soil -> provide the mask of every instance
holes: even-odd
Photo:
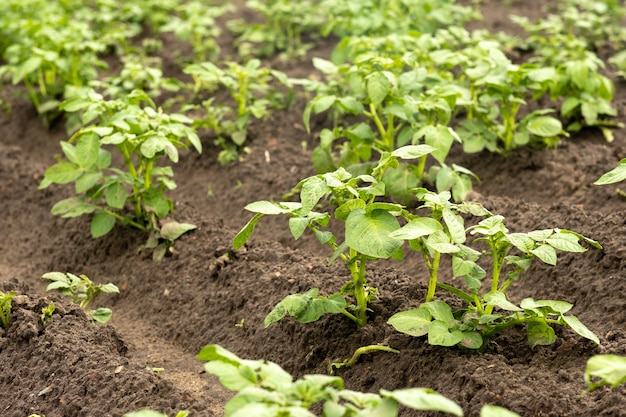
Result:
[[[137,253],[145,238],[140,232],[119,227],[102,239],[89,238],[89,218],[63,219],[50,215],[51,205],[72,193],[71,187],[56,186],[40,191],[37,184],[60,150],[57,142],[67,139],[62,124],[47,130],[32,108],[9,87],[0,94],[12,104],[12,113],[0,115],[0,207],[2,215],[0,246],[0,291],[16,290],[10,329],[0,332],[0,416],[21,417],[34,413],[49,416],[119,416],[148,406],[170,415],[187,408],[193,416],[223,416],[223,406],[231,395],[206,373],[195,356],[204,345],[217,343],[245,358],[273,360],[297,377],[312,373],[325,373],[329,362],[348,358],[361,346],[383,342],[401,352],[365,355],[355,366],[338,371],[349,389],[375,392],[406,387],[430,387],[460,404],[467,416],[478,416],[482,404],[502,405],[524,416],[626,416],[626,388],[602,389],[584,395],[583,374],[588,357],[600,353],[626,354],[626,202],[611,186],[599,187],[591,184],[626,155],[626,135],[624,129],[615,130],[615,141],[608,144],[597,130],[583,130],[552,150],[519,149],[507,158],[489,153],[466,155],[455,149],[452,161],[475,172],[481,178],[472,196],[493,212],[504,215],[510,230],[519,232],[554,227],[572,229],[601,242],[603,251],[592,249],[582,254],[561,254],[556,268],[537,264],[509,291],[512,302],[527,297],[565,300],[575,305],[572,312],[601,338],[600,347],[566,329],[556,329],[558,340],[553,346],[528,347],[523,328],[512,329],[494,339],[482,355],[428,345],[424,339],[400,335],[385,323],[392,314],[416,306],[425,294],[425,274],[419,260],[409,256],[405,262],[373,262],[368,281],[379,290],[379,299],[372,303],[369,324],[359,330],[342,315],[327,316],[307,326],[288,318],[264,330],[263,317],[286,295],[319,286],[326,293],[336,292],[347,279],[347,272],[340,264],[327,265],[328,253],[309,235],[293,241],[284,218],[264,218],[248,245],[235,252],[231,240],[251,215],[242,207],[258,199],[280,199],[301,179],[314,174],[310,157],[317,138],[305,132],[300,118],[306,101],[302,96],[293,108],[252,126],[250,152],[242,161],[225,166],[216,163],[217,151],[206,134],[204,154],[186,153],[174,168],[178,187],[171,195],[176,204],[175,219],[196,224],[198,229],[183,236],[175,245],[175,254],[156,265],[148,252]],[[56,294],[46,293],[40,275],[50,271],[81,273],[100,283],[114,282],[121,290],[119,295],[100,296],[98,305],[113,308],[113,319],[106,325],[92,325],[84,312]],[[485,27],[514,33],[517,29],[506,17],[512,13],[540,16],[543,0],[505,6],[498,0],[484,2]],[[311,56],[329,57],[334,40],[319,41],[304,62],[271,61],[272,65],[297,78],[309,75]],[[618,121],[626,122],[626,84],[616,79]],[[52,299],[57,306],[51,320],[43,326],[38,317]],[[166,52],[182,49],[172,38],[164,37]],[[437,415],[402,410],[401,416]]]

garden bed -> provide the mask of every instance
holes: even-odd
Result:
[[[559,326],[555,345],[529,347],[524,328],[512,328],[493,339],[482,354],[426,344],[425,340],[398,333],[385,322],[395,313],[417,306],[426,294],[427,272],[415,253],[403,261],[372,261],[368,281],[379,290],[379,298],[371,304],[368,324],[359,329],[342,315],[330,315],[305,326],[288,317],[264,330],[263,319],[283,297],[317,287],[328,293],[339,290],[349,272],[340,264],[327,265],[328,253],[311,234],[294,241],[283,217],[262,220],[249,243],[235,252],[231,240],[252,215],[242,207],[256,200],[280,200],[299,180],[315,174],[310,155],[319,140],[305,131],[301,117],[306,101],[302,96],[289,111],[275,113],[268,122],[255,122],[251,128],[250,153],[238,162],[220,166],[209,134],[200,135],[205,148],[203,154],[184,153],[175,168],[178,187],[170,195],[175,202],[174,219],[199,226],[176,242],[173,255],[156,264],[147,251],[137,253],[146,238],[142,233],[121,227],[96,240],[89,236],[89,218],[64,219],[50,215],[50,207],[60,199],[71,195],[71,187],[57,186],[37,190],[44,173],[60,152],[58,141],[67,139],[63,122],[47,130],[30,104],[12,95],[19,87],[9,87],[2,95],[13,106],[10,114],[0,114],[0,205],[3,216],[0,244],[0,291],[17,290],[10,329],[0,332],[0,415],[22,417],[35,413],[47,416],[114,416],[147,407],[171,414],[186,408],[195,416],[220,416],[230,395],[194,356],[207,344],[219,344],[243,358],[272,360],[297,377],[313,373],[325,373],[329,362],[347,359],[363,345],[387,344],[401,353],[380,352],[364,356],[352,367],[337,371],[349,389],[372,392],[410,387],[430,387],[458,403],[468,416],[478,416],[483,404],[501,405],[523,416],[626,416],[626,388],[602,389],[583,395],[586,360],[598,353],[626,354],[626,242],[625,199],[617,194],[614,186],[597,187],[592,184],[626,155],[626,135],[623,129],[614,130],[615,140],[609,144],[598,130],[584,129],[551,150],[516,149],[508,158],[485,151],[469,155],[454,147],[450,158],[480,176],[471,198],[506,218],[508,227],[514,232],[555,227],[574,230],[601,243],[604,250],[560,254],[556,267],[536,264],[507,293],[515,304],[527,297],[564,300],[574,305],[572,312],[599,337],[600,346]],[[110,324],[93,326],[82,310],[47,292],[39,277],[50,270],[85,274],[98,283],[115,282],[121,293],[99,297],[98,303],[114,310]],[[482,7],[487,27],[498,30],[518,30],[506,17],[513,10],[493,0]],[[313,70],[309,60],[286,63],[276,60],[271,63],[293,77],[304,77]],[[626,83],[615,78],[617,121],[626,122]],[[58,308],[47,326],[38,322],[40,311],[53,299]],[[307,55],[329,57],[334,41],[325,39]],[[165,37],[165,51],[179,49],[179,42]],[[401,416],[435,415],[404,409]],[[531,9],[520,5],[515,13]]]

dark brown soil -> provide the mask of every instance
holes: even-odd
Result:
[[[11,115],[0,114],[0,207],[2,214],[0,249],[0,290],[17,290],[10,329],[0,333],[0,416],[21,417],[36,413],[50,417],[73,416],[118,416],[147,406],[171,414],[188,408],[193,416],[220,416],[228,395],[194,357],[202,346],[216,342],[244,358],[273,360],[296,376],[325,372],[329,361],[349,358],[358,347],[383,342],[401,352],[366,355],[354,367],[339,371],[349,389],[369,391],[407,387],[431,387],[459,403],[468,416],[478,416],[482,404],[502,405],[524,416],[626,416],[626,388],[604,389],[584,395],[583,373],[587,359],[596,353],[626,354],[626,202],[612,186],[598,187],[591,184],[626,155],[626,133],[616,129],[614,143],[607,143],[596,130],[584,130],[553,150],[519,150],[508,158],[486,153],[466,156],[456,149],[454,161],[480,175],[475,198],[493,212],[504,215],[512,232],[557,227],[575,230],[601,242],[605,250],[561,255],[557,267],[535,266],[509,291],[514,302],[526,297],[565,300],[575,305],[573,312],[602,339],[599,347],[565,329],[557,329],[558,342],[553,346],[529,348],[523,329],[510,330],[495,339],[483,355],[428,345],[423,338],[412,338],[395,332],[385,321],[394,313],[416,306],[425,294],[425,274],[417,259],[409,258],[404,262],[373,262],[368,280],[379,289],[379,300],[373,303],[368,325],[359,329],[339,314],[305,326],[288,318],[264,330],[263,317],[286,295],[318,287],[327,293],[336,292],[347,279],[347,271],[340,265],[327,266],[327,252],[309,235],[294,242],[284,218],[263,219],[248,246],[233,253],[231,239],[251,216],[242,207],[259,199],[279,199],[301,179],[314,174],[310,154],[317,140],[302,128],[303,98],[289,111],[276,113],[270,121],[253,125],[250,153],[243,161],[220,167],[208,136],[203,155],[185,154],[175,169],[178,189],[170,195],[176,200],[175,220],[196,223],[199,228],[177,241],[174,255],[155,265],[148,253],[136,254],[145,237],[137,231],[119,228],[97,241],[89,237],[89,218],[63,219],[50,215],[51,205],[72,193],[71,186],[36,190],[45,170],[60,152],[58,141],[67,139],[61,125],[47,131],[29,104],[11,95],[17,91],[11,87],[0,93],[12,103]],[[112,282],[122,289],[119,295],[101,297],[98,302],[114,310],[111,324],[92,326],[85,314],[56,295],[46,293],[38,277],[49,271],[82,273],[101,283]],[[518,30],[506,19],[510,11],[539,13],[540,0],[510,9],[495,0],[483,7],[487,26],[496,30]],[[312,71],[309,60],[299,63],[273,62],[279,69],[300,78]],[[616,80],[618,120],[626,123],[626,84]],[[58,307],[50,322],[42,326],[38,317],[52,299]],[[309,55],[328,56],[334,43],[324,40]],[[169,52],[178,46],[173,41],[165,44]],[[404,410],[402,416],[426,415]],[[165,368],[160,375],[147,368]]]

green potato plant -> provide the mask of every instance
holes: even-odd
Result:
[[[199,352],[198,359],[208,362],[203,366],[207,373],[217,376],[224,387],[237,393],[226,405],[224,411],[225,417],[266,415],[271,416],[293,416],[312,417],[316,415],[309,409],[316,404],[321,404],[323,417],[369,416],[396,417],[400,405],[417,410],[438,411],[458,416],[463,416],[462,409],[453,401],[428,388],[410,388],[391,391],[381,390],[379,394],[358,392],[344,389],[343,379],[337,376],[317,375],[307,375],[295,381],[292,376],[275,363],[262,360],[244,360],[219,345],[207,345]]]
[[[417,159],[435,150],[427,145],[409,145],[383,155],[372,175],[353,176],[342,167],[335,171],[310,177],[300,182],[297,187],[300,191],[300,202],[281,202],[257,201],[246,206],[247,210],[256,214],[233,239],[234,249],[241,248],[249,239],[257,222],[265,215],[289,215],[289,229],[296,240],[300,238],[307,229],[311,230],[321,243],[330,247],[334,251],[329,261],[342,260],[350,272],[351,280],[342,287],[340,291],[327,297],[318,295],[319,290],[314,288],[305,293],[289,295],[275,306],[265,319],[264,323],[266,327],[289,314],[302,323],[314,322],[326,313],[343,314],[361,327],[367,323],[368,303],[375,298],[375,289],[367,285],[366,266],[370,260],[391,258],[398,259],[402,258],[402,240],[390,237],[390,233],[401,228],[397,218],[403,211],[402,205],[375,201],[379,197],[385,195],[385,184],[381,181],[385,171],[398,166],[398,159]],[[344,224],[344,236],[336,236],[330,231],[324,229],[328,224],[331,216]],[[337,207],[331,212],[317,212],[313,210],[322,199]],[[351,305],[345,296],[350,296],[356,304]]]
[[[176,92],[180,90],[185,86],[179,79],[163,77],[161,66],[161,59],[157,57],[152,57],[141,54],[123,55],[122,57],[123,67],[120,73],[100,80],[94,80],[89,83],[90,86],[99,91],[105,96],[112,99],[116,99],[121,98],[129,94],[134,90],[144,90],[149,97],[156,97],[160,96],[163,90],[172,92]]]
[[[126,96],[115,100],[106,100],[93,90],[85,90],[64,102],[60,108],[67,112],[80,112],[80,120],[85,126],[81,128],[66,142],[60,142],[64,157],[47,169],[39,188],[44,189],[53,184],[63,184],[74,183],[76,195],[58,202],[52,207],[52,213],[64,217],[77,217],[84,214],[94,214],[91,224],[91,235],[95,238],[108,234],[116,223],[128,225],[148,233],[147,248],[159,248],[154,253],[155,260],[160,260],[171,248],[174,240],[187,231],[194,229],[194,225],[172,222],[160,222],[171,214],[174,208],[172,201],[165,196],[165,191],[176,188],[172,167],[158,163],[166,155],[171,162],[178,162],[179,149],[186,149],[191,145],[200,153],[202,149],[199,137],[190,125],[192,120],[181,114],[164,114],[143,91],[135,90]],[[112,155],[104,146],[112,146],[124,160],[125,170],[112,166]]]
[[[339,67],[328,61],[316,60],[316,66],[332,76],[330,85],[318,87],[318,82],[309,83],[308,88],[318,90],[317,96],[308,103],[303,116],[305,127],[310,131],[310,116],[332,110],[335,119],[344,114],[352,114],[360,119],[350,126],[343,127],[340,120],[333,130],[325,129],[320,132],[320,145],[313,151],[313,163],[318,172],[327,172],[343,167],[354,173],[368,173],[375,165],[375,157],[410,143],[414,145],[425,144],[436,149],[430,155],[441,165],[430,171],[425,170],[428,155],[423,155],[416,165],[402,164],[394,171],[389,171],[384,181],[402,203],[407,203],[411,197],[405,193],[410,188],[422,185],[426,182],[433,184],[441,191],[452,189],[455,198],[462,200],[471,189],[472,172],[456,165],[448,166],[445,161],[454,142],[462,141],[449,124],[458,103],[463,101],[467,91],[458,86],[446,84],[445,77],[430,73],[408,58],[388,58],[366,54],[357,56],[355,65],[344,64]]]
[[[83,275],[78,276],[71,273],[50,272],[43,275],[40,279],[51,281],[46,288],[46,291],[50,291],[57,290],[63,295],[68,297],[73,303],[78,304],[81,308],[85,310],[93,322],[103,323],[107,323],[110,319],[112,315],[112,310],[108,308],[99,308],[95,310],[87,309],[89,305],[99,294],[106,293],[119,293],[118,287],[113,284],[96,284],[90,280],[87,276]],[[54,310],[54,303],[52,307]]]
[[[619,165],[610,171],[602,175],[599,179],[594,182],[594,185],[607,185],[612,184],[626,180],[626,158],[620,160]]]
[[[41,323],[45,325],[48,322],[52,319],[52,316],[56,308],[54,302],[50,301],[49,305],[46,307],[42,308],[42,313],[40,317],[40,319]]]
[[[185,73],[192,75],[195,81],[194,88],[196,94],[205,90],[215,92],[220,85],[226,88],[235,102],[236,109],[225,103],[216,103],[214,96],[201,103],[206,115],[197,118],[193,124],[197,127],[205,127],[213,130],[216,136],[216,144],[221,147],[222,151],[218,157],[219,162],[224,164],[235,161],[239,155],[239,151],[246,143],[248,136],[248,127],[252,119],[267,119],[275,109],[286,109],[293,103],[294,97],[293,89],[290,79],[282,72],[261,66],[261,62],[255,58],[243,65],[233,62],[227,62],[224,69],[209,62],[189,65],[184,69]],[[189,106],[186,108],[197,108],[200,106]]]
[[[575,232],[562,229],[549,229],[532,231],[527,233],[510,233],[506,227],[502,216],[489,213],[477,203],[451,204],[449,193],[436,194],[423,189],[417,191],[419,200],[424,202],[423,207],[431,212],[430,216],[408,215],[406,225],[391,233],[390,237],[407,240],[411,248],[422,254],[429,272],[428,289],[425,302],[415,309],[397,313],[387,321],[398,331],[414,336],[428,335],[428,342],[433,345],[452,346],[457,345],[470,349],[485,349],[488,340],[504,330],[515,325],[526,324],[528,340],[531,347],[553,344],[557,339],[551,325],[557,324],[569,327],[581,336],[600,344],[598,337],[572,315],[565,315],[574,305],[563,301],[523,299],[518,307],[507,299],[506,292],[512,283],[519,280],[522,273],[537,259],[549,265],[557,265],[557,250],[580,253],[586,251],[579,240],[601,250],[598,243]],[[438,282],[442,253],[452,256],[452,277],[464,278],[466,290],[456,286]],[[463,308],[454,312],[446,302],[434,300],[436,288],[441,288],[458,297],[466,304]],[[491,273],[486,292],[483,288],[487,274],[478,261],[481,256],[489,256],[492,262]],[[477,236],[474,242],[485,242],[489,250],[481,252],[467,245],[468,234]],[[476,225],[466,229],[461,214],[469,214],[485,218]]]
[[[225,13],[234,11],[234,7],[229,0],[219,5],[211,5],[204,1],[194,0],[191,1],[182,2],[175,7],[173,15],[169,15],[167,23],[160,27],[160,32],[173,32],[179,39],[191,43],[193,48],[195,61],[217,60],[220,52],[219,46],[216,39],[221,35],[221,29],[216,23],[215,19],[225,14]]]
[[[0,292],[0,324],[4,329],[8,329],[10,323],[11,307],[12,299],[17,293],[13,291],[11,292]]]
[[[391,33],[406,33],[410,32],[433,33],[438,29],[453,26],[463,26],[467,22],[480,19],[481,15],[476,7],[464,6],[453,0],[410,0],[388,1],[379,0],[343,1],[323,0],[320,8],[327,11],[326,22],[321,32],[325,36],[332,34],[340,38],[348,36],[379,36]]]
[[[280,58],[284,60],[302,59],[313,45],[304,40],[304,36],[312,38],[320,37],[319,33],[324,22],[323,8],[318,1],[300,0],[295,8],[292,1],[286,0],[247,0],[246,7],[255,11],[263,16],[264,22],[252,24],[242,19],[235,19],[227,22],[228,29],[237,36],[236,43],[239,55],[245,58],[252,56],[263,57],[271,57],[280,51]]]
[[[588,360],[585,371],[584,378],[588,386],[588,391],[592,391],[608,384],[612,390],[619,385],[626,383],[626,357],[608,354],[602,355],[595,355]]]

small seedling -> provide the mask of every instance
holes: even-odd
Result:
[[[146,369],[151,372],[156,373],[154,374],[159,375],[166,369],[159,367],[147,367]]]
[[[9,292],[5,293],[0,291],[0,323],[4,329],[8,329],[10,323],[11,307],[12,300],[16,293],[17,292]]]
[[[40,317],[41,324],[45,324],[50,321],[55,310],[55,305],[53,301],[51,301],[49,305],[47,307],[43,308],[42,309],[42,313]]]
[[[94,322],[105,323],[111,319],[112,312],[109,308],[99,308],[95,310],[87,310],[88,305],[101,293],[119,293],[118,287],[111,283],[107,284],[95,284],[85,275],[78,276],[71,273],[50,272],[43,275],[40,279],[52,281],[47,287],[46,291],[58,290],[65,296],[69,297],[72,302],[77,304],[84,309]]]

